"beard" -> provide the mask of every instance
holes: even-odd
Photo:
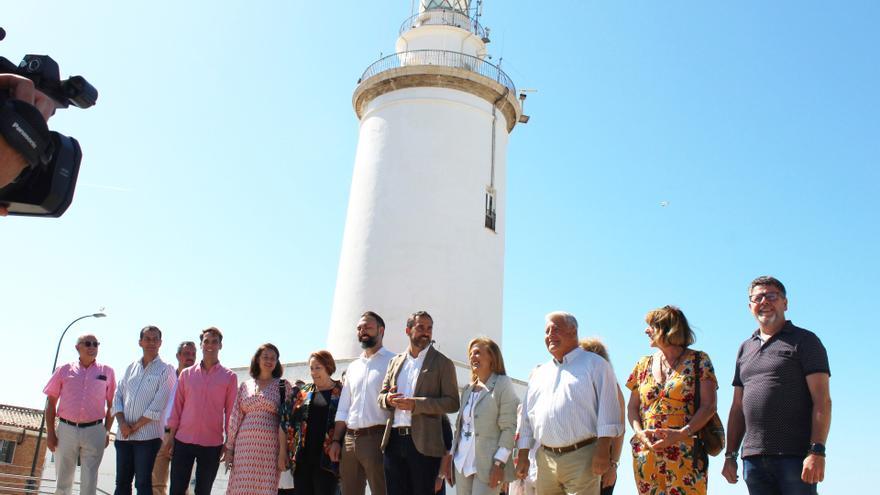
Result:
[[[376,346],[377,342],[376,337],[367,335],[360,339],[360,346],[364,349],[370,349]]]

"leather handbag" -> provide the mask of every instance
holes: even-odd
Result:
[[[724,449],[725,443],[725,432],[723,424],[717,412],[715,412],[708,422],[696,433],[697,441],[701,443],[705,452],[712,456],[716,456]],[[700,409],[701,394],[700,390],[702,353],[698,351],[697,356],[695,370],[696,376],[695,385],[696,389],[695,394],[695,411]]]

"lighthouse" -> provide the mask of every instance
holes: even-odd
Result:
[[[501,344],[505,236],[506,164],[508,137],[520,120],[526,121],[514,83],[488,55],[489,31],[480,24],[481,2],[462,0],[421,0],[418,12],[403,22],[396,43],[396,52],[366,67],[351,98],[360,126],[329,330],[328,348],[337,359],[353,358],[362,352],[355,335],[356,325],[363,311],[374,310],[386,320],[385,347],[400,353],[409,345],[404,331],[407,315],[422,309],[433,315],[435,345],[451,359],[466,362],[466,344],[473,336],[486,335]]]

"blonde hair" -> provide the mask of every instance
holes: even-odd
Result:
[[[499,375],[506,375],[506,372],[504,363],[500,348],[497,343],[488,337],[484,336],[479,336],[472,339],[468,344],[466,349],[468,354],[474,345],[480,344],[485,346],[490,355],[492,362],[492,371]],[[478,379],[476,373],[472,371],[471,378],[473,383]]]
[[[646,323],[653,328],[659,331],[658,341],[663,344],[676,346],[687,347],[695,342],[695,337],[693,332],[688,323],[687,319],[681,309],[675,306],[669,305],[648,312],[645,318]]]
[[[594,353],[598,355],[607,361],[611,362],[610,361],[606,346],[604,344],[600,339],[593,337],[588,337],[580,340],[579,344],[582,349],[588,352]]]

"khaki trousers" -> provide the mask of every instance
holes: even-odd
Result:
[[[383,454],[380,447],[383,431],[379,429],[356,437],[348,434],[344,437],[344,442],[340,462],[340,481],[342,492],[346,495],[364,495],[366,483],[369,482],[370,492],[375,495],[385,495],[386,487],[383,460]]]
[[[461,472],[456,469],[455,476],[455,486],[457,495],[497,495],[500,493],[501,485],[493,489],[488,486],[488,484],[479,479],[476,475],[466,476]]]
[[[78,427],[59,422],[55,432],[59,443],[55,451],[56,485],[56,495],[71,495],[73,491],[73,484],[78,456],[80,460],[80,484],[79,493],[83,495],[95,495],[97,486],[98,470],[104,454],[107,431],[103,423],[83,428]]]
[[[601,477],[592,473],[592,462],[596,447],[595,443],[564,454],[555,454],[539,446],[536,454],[537,472],[536,490],[538,495],[599,495],[601,487]]]
[[[160,450],[156,457],[152,474],[152,495],[166,495],[169,476],[169,470],[171,457],[161,449]]]

